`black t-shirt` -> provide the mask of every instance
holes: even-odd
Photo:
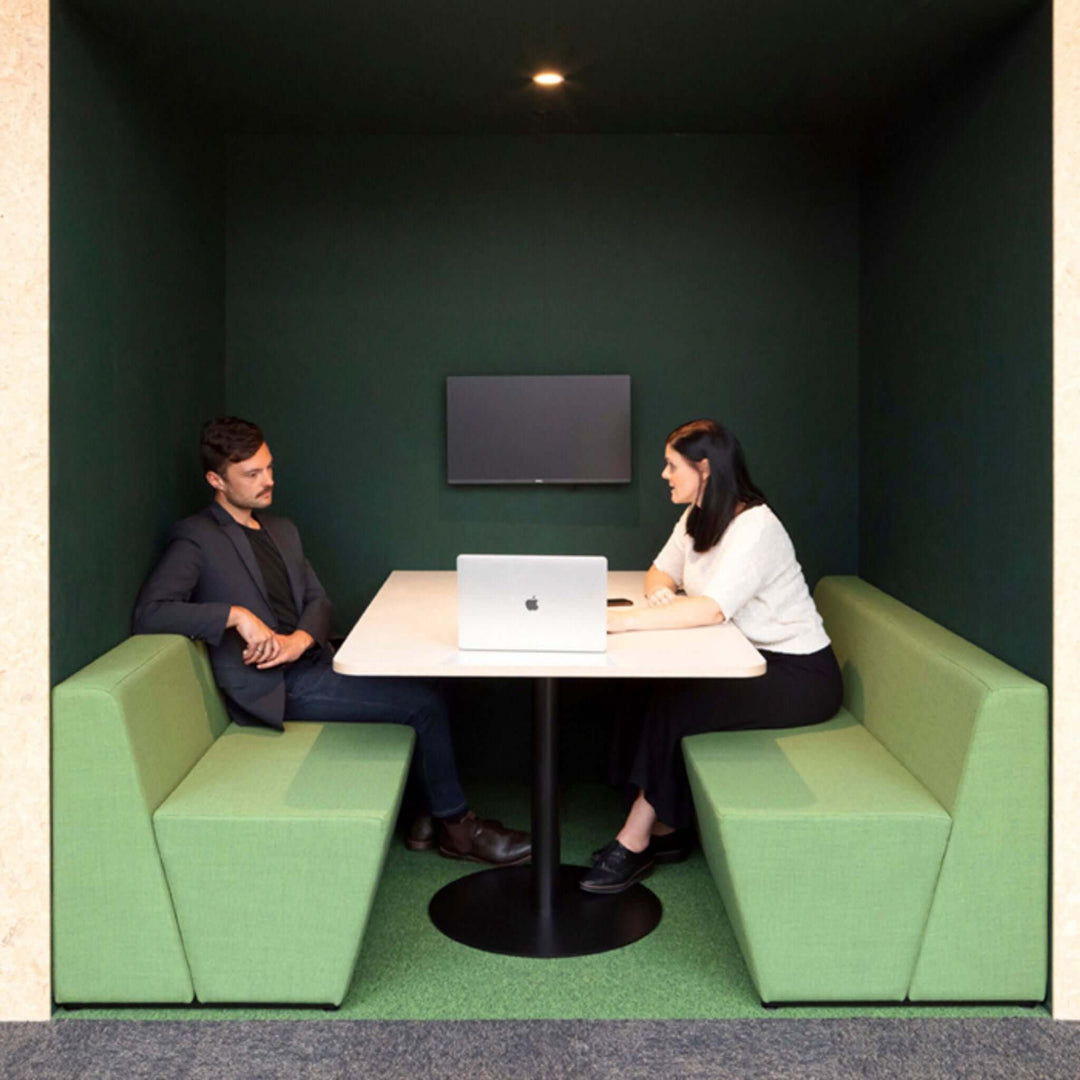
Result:
[[[244,530],[260,568],[271,607],[277,620],[276,633],[289,634],[296,630],[299,617],[293,599],[285,565],[277,546],[264,528]]]

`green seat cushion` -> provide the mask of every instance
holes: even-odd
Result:
[[[951,826],[950,817],[932,795],[850,714],[843,710],[833,721],[807,728],[709,733],[682,740],[706,857],[760,996],[766,1001],[902,1000],[906,995]]]
[[[397,725],[289,723],[283,732],[231,725],[154,815],[154,827],[176,909],[198,999],[205,1002],[341,1003],[348,986],[376,889],[407,774],[414,736],[411,728]]]

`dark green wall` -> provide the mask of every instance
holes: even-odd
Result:
[[[51,277],[51,601],[53,679],[60,680],[126,637],[137,587],[159,551],[167,524],[204,501],[197,464],[198,424],[224,402],[223,173],[221,141],[162,97],[135,64],[64,8],[55,7],[52,22]]]
[[[855,572],[857,557],[857,163],[851,144],[780,136],[535,136],[509,137],[242,137],[229,145],[226,398],[230,409],[262,422],[278,461],[278,505],[301,524],[310,555],[348,627],[392,568],[449,568],[460,551],[604,553],[614,568],[646,568],[677,517],[660,477],[663,436],[679,422],[704,414],[729,422],[743,441],[755,476],[786,522],[811,581],[826,572]],[[449,373],[629,373],[633,379],[634,481],[628,486],[561,488],[449,488],[445,482],[444,379]]]
[[[661,437],[674,423],[705,412],[730,423],[742,437],[756,476],[789,526],[809,577],[858,569],[867,578],[1040,678],[1050,677],[1050,73],[1048,7],[984,58],[964,65],[864,148],[861,173],[849,143],[787,136],[249,137],[233,140],[224,159],[214,125],[164,97],[156,77],[57,6],[53,24],[52,433],[53,672],[59,679],[124,636],[133,596],[171,521],[206,501],[193,456],[199,422],[225,406],[263,421],[279,459],[279,507],[296,517],[347,627],[392,566],[449,566],[459,550],[605,552],[615,567],[645,566],[674,518],[658,473]],[[447,373],[628,371],[634,378],[634,483],[623,488],[451,489],[444,483],[443,380]]]
[[[1051,229],[1051,23],[1049,4],[992,50],[939,85],[867,146],[862,188],[860,382],[860,575],[1042,681],[1050,681],[1052,598],[1051,534],[1052,298]]]

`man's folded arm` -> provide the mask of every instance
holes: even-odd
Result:
[[[332,606],[309,561],[304,560],[305,586],[302,609],[297,625],[297,629],[306,631],[321,646],[325,646],[329,637]]]
[[[167,633],[181,634],[216,645],[220,643],[226,629],[230,612],[230,604],[221,602],[191,602],[201,572],[202,552],[198,544],[186,538],[173,537],[164,554],[144,584],[137,599],[132,622],[132,632],[136,634]]]

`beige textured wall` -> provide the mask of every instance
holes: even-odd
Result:
[[[1,0],[0,5],[0,423],[5,457],[0,492],[0,696],[0,1019],[43,1019],[51,1015],[50,988],[48,535],[48,0]]]
[[[48,795],[48,0],[1,0],[0,5],[0,424],[6,452],[0,498],[0,645],[0,1020],[43,1019],[50,1015]],[[1055,750],[1054,1015],[1080,1020],[1080,237],[1080,0],[1057,0],[1054,10],[1055,302]]]
[[[1063,1019],[1080,1019],[1080,0],[1056,0],[1054,11],[1054,485],[1054,572],[1055,594],[1053,702],[1054,720],[1054,851],[1052,1000],[1054,1016]]]

